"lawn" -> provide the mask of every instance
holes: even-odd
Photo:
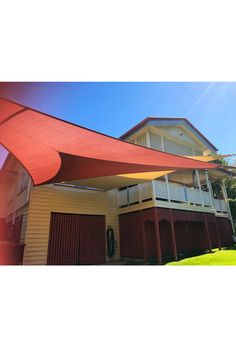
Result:
[[[221,266],[226,265],[236,265],[236,247],[231,247],[229,248],[225,248],[220,251],[218,249],[214,249],[212,253],[208,253],[201,255],[196,256],[182,259],[182,260],[175,262],[170,262],[165,265],[217,265]]]

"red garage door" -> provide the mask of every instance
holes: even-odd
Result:
[[[48,250],[48,256],[47,263],[51,265],[66,265],[89,264],[95,264],[104,263],[106,259],[105,224],[105,216],[97,215],[83,215],[71,214],[51,213],[51,219],[50,232]]]

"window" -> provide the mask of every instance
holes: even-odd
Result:
[[[166,138],[164,138],[165,152],[166,152],[178,155],[184,155],[189,156],[193,155],[193,153],[192,148],[179,144],[173,141]]]
[[[162,141],[161,136],[151,133],[150,132],[151,148],[157,150],[162,150]]]
[[[137,145],[144,146],[145,148],[146,144],[146,135],[144,134],[140,136],[136,139],[137,141]]]

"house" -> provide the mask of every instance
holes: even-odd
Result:
[[[219,248],[232,244],[233,229],[226,191],[223,182],[221,195],[214,195],[212,184],[215,180],[224,180],[226,172],[219,169],[208,170],[193,170],[170,171],[154,180],[138,184],[136,183],[116,189],[105,190],[83,186],[72,182],[51,183],[47,185],[33,187],[28,173],[14,156],[9,154],[2,169],[0,180],[0,193],[5,196],[0,204],[0,234],[5,230],[5,237],[0,248],[0,255],[6,255],[6,241],[11,239],[12,255],[11,263],[20,261],[26,265],[65,264],[101,264],[122,258],[131,259],[142,259],[147,262],[155,258],[160,265],[165,257],[176,259],[183,253]],[[200,159],[217,153],[217,148],[185,118],[164,118],[148,117],[120,137],[124,141],[177,155]],[[111,241],[113,248],[112,257],[108,257],[107,233],[115,236],[115,246]]]
[[[155,230],[160,233],[159,258],[172,255],[174,259],[178,259],[178,254],[193,251],[207,249],[229,245],[232,241],[233,226],[226,192],[223,182],[221,195],[214,196],[212,188],[212,181],[224,178],[219,171],[215,170],[208,171],[204,170],[186,171],[188,170],[171,173],[150,183],[127,187],[118,193],[119,216],[121,252],[123,256],[143,257],[146,261],[149,257],[156,257],[155,242]],[[185,118],[161,118],[149,117],[144,120],[121,136],[122,139],[151,148],[174,154],[194,157],[213,155],[217,154],[217,148],[205,137]]]

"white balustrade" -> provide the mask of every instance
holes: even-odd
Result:
[[[156,199],[168,201],[168,191],[166,182],[158,181],[155,180],[154,183],[150,182],[145,183],[138,185],[132,186],[118,192],[118,206],[121,207],[130,205],[141,202],[145,203],[145,201],[152,199],[156,196]],[[202,205],[202,200],[204,205],[204,206],[208,208],[212,207],[211,194],[207,191],[200,191],[199,189],[189,188],[179,185],[173,183],[169,183],[170,200],[173,202],[189,203],[197,205]],[[214,206],[217,212],[227,213],[227,205],[225,201],[218,199],[214,199]],[[154,194],[153,191],[153,186],[154,188]]]
[[[202,196],[204,205],[206,206],[210,206],[212,205],[210,192],[204,191],[202,191]]]
[[[187,190],[187,198],[188,202],[195,204],[197,204],[201,205],[202,203],[200,191],[197,189],[189,188],[185,189]]]
[[[138,185],[136,185],[128,188],[129,198],[129,204],[133,204],[134,203],[139,202],[139,190]]]
[[[227,205],[225,201],[224,200],[220,200],[221,208],[222,212],[228,213],[226,212],[228,212],[227,207]]]
[[[216,211],[220,212],[227,213],[227,205],[225,201],[220,199],[215,199],[214,197],[214,203]]]
[[[128,203],[128,191],[129,190],[125,189],[118,192],[118,206],[121,207],[127,205],[128,205],[129,201]]]
[[[221,200],[214,198],[214,204],[216,211],[220,211],[219,212],[221,211],[221,206],[220,201]]]
[[[142,201],[147,200],[151,198],[152,198],[152,183],[149,182],[147,183],[140,184],[140,188],[141,198]]]
[[[186,202],[186,198],[185,189],[183,186],[179,186],[175,184],[169,183],[170,199],[173,201],[177,201]]]
[[[168,199],[168,197],[167,184],[165,182],[155,181],[155,194],[157,198],[166,199]]]

